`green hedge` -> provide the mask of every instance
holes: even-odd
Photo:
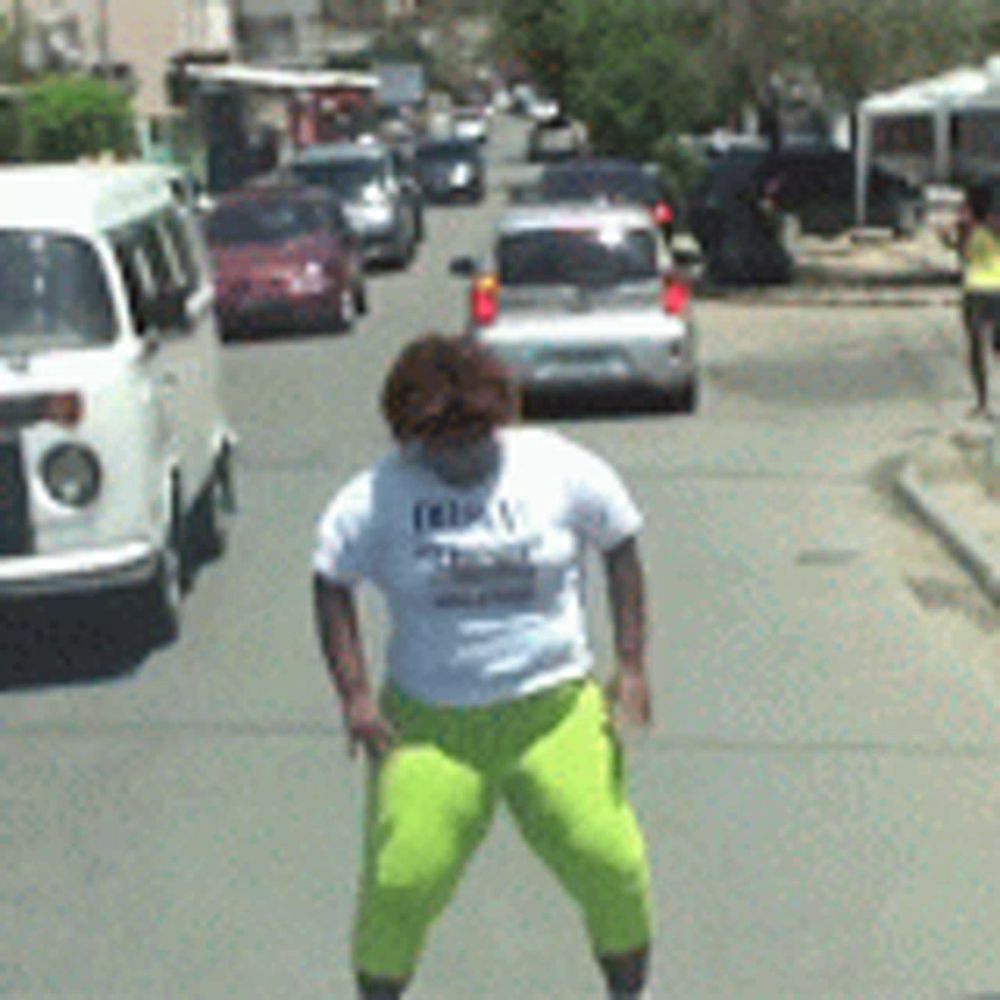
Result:
[[[84,156],[107,154],[126,156],[132,154],[135,148],[135,131],[133,115],[128,97],[117,87],[96,79],[84,77],[59,77],[33,84],[26,88],[23,123],[25,151],[29,159],[47,161],[72,161]]]

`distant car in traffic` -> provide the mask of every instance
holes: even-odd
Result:
[[[489,120],[485,111],[477,107],[458,107],[452,111],[452,133],[455,138],[471,140],[481,144],[486,143],[489,137]]]
[[[457,257],[451,263],[452,273],[471,278],[468,333],[488,344],[509,365],[520,385],[530,394],[570,391],[645,390],[687,412],[695,410],[699,392],[690,286],[673,273],[671,254],[655,222],[643,207],[584,205],[511,207],[500,216],[491,244],[483,258]]]
[[[266,329],[293,325],[297,327],[351,329],[357,315],[368,307],[360,245],[337,200],[324,191],[275,186],[250,189],[222,197],[206,221],[206,232],[216,272],[216,307],[223,335],[228,339]]]
[[[720,224],[719,215],[736,201],[768,195],[777,211],[796,220],[797,226],[802,233],[832,236],[848,230],[856,224],[856,165],[852,152],[821,146],[793,146],[776,152],[760,148],[735,148],[710,158],[705,176],[689,200],[686,215],[692,231],[703,246]],[[869,177],[867,225],[886,228],[901,236],[912,234],[924,214],[924,201],[920,189],[901,177],[874,164]]]
[[[365,261],[392,264],[404,268],[414,257],[420,233],[419,210],[420,193],[417,185],[401,171],[389,147],[381,143],[344,143],[311,146],[296,154],[290,164],[290,175],[300,183],[328,189],[341,201],[351,225],[360,237]]]
[[[539,195],[542,200],[552,202],[606,201],[612,203],[635,204],[645,206],[667,239],[672,237],[675,218],[675,201],[654,168],[623,158],[584,158],[547,166],[543,171],[539,187]]]
[[[415,155],[415,172],[425,197],[430,201],[443,202],[462,200],[477,202],[483,199],[486,189],[486,169],[480,146],[474,140],[460,139],[426,140],[418,145]]]
[[[536,120],[529,131],[527,143],[527,157],[530,162],[556,161],[574,158],[582,155],[587,150],[587,136],[583,124],[561,114],[541,120]]]

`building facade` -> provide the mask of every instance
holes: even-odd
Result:
[[[11,24],[20,21],[22,29],[22,59],[27,69],[39,72],[98,71],[127,83],[133,89],[137,114],[142,119],[156,119],[172,114],[164,80],[171,58],[180,53],[232,53],[235,39],[230,0],[39,0],[0,0],[0,10]]]

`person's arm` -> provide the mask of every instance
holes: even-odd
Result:
[[[616,659],[616,669],[609,688],[610,695],[613,700],[618,722],[631,726],[647,726],[652,720],[651,700],[646,671],[646,614],[644,576],[636,538],[631,536],[605,553],[604,558],[613,628]]]
[[[339,695],[352,757],[360,743],[371,757],[385,755],[395,742],[395,734],[380,712],[370,686],[361,641],[354,597],[350,588],[330,581],[317,573],[313,579],[315,617],[319,642],[330,674]]]

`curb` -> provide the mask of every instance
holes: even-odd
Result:
[[[712,289],[702,289],[699,295],[700,301],[752,305],[761,305],[781,307],[824,308],[838,307],[847,308],[959,308],[960,297],[943,294],[918,294],[880,293],[873,291],[850,292],[827,289],[808,291],[800,289],[782,292],[751,289],[745,291]]]
[[[906,461],[896,480],[896,489],[907,504],[930,528],[972,576],[994,604],[1000,605],[1000,561],[991,557],[989,545],[980,536],[961,525],[946,504],[934,498],[932,491],[921,481],[916,469],[916,463],[913,459]]]

